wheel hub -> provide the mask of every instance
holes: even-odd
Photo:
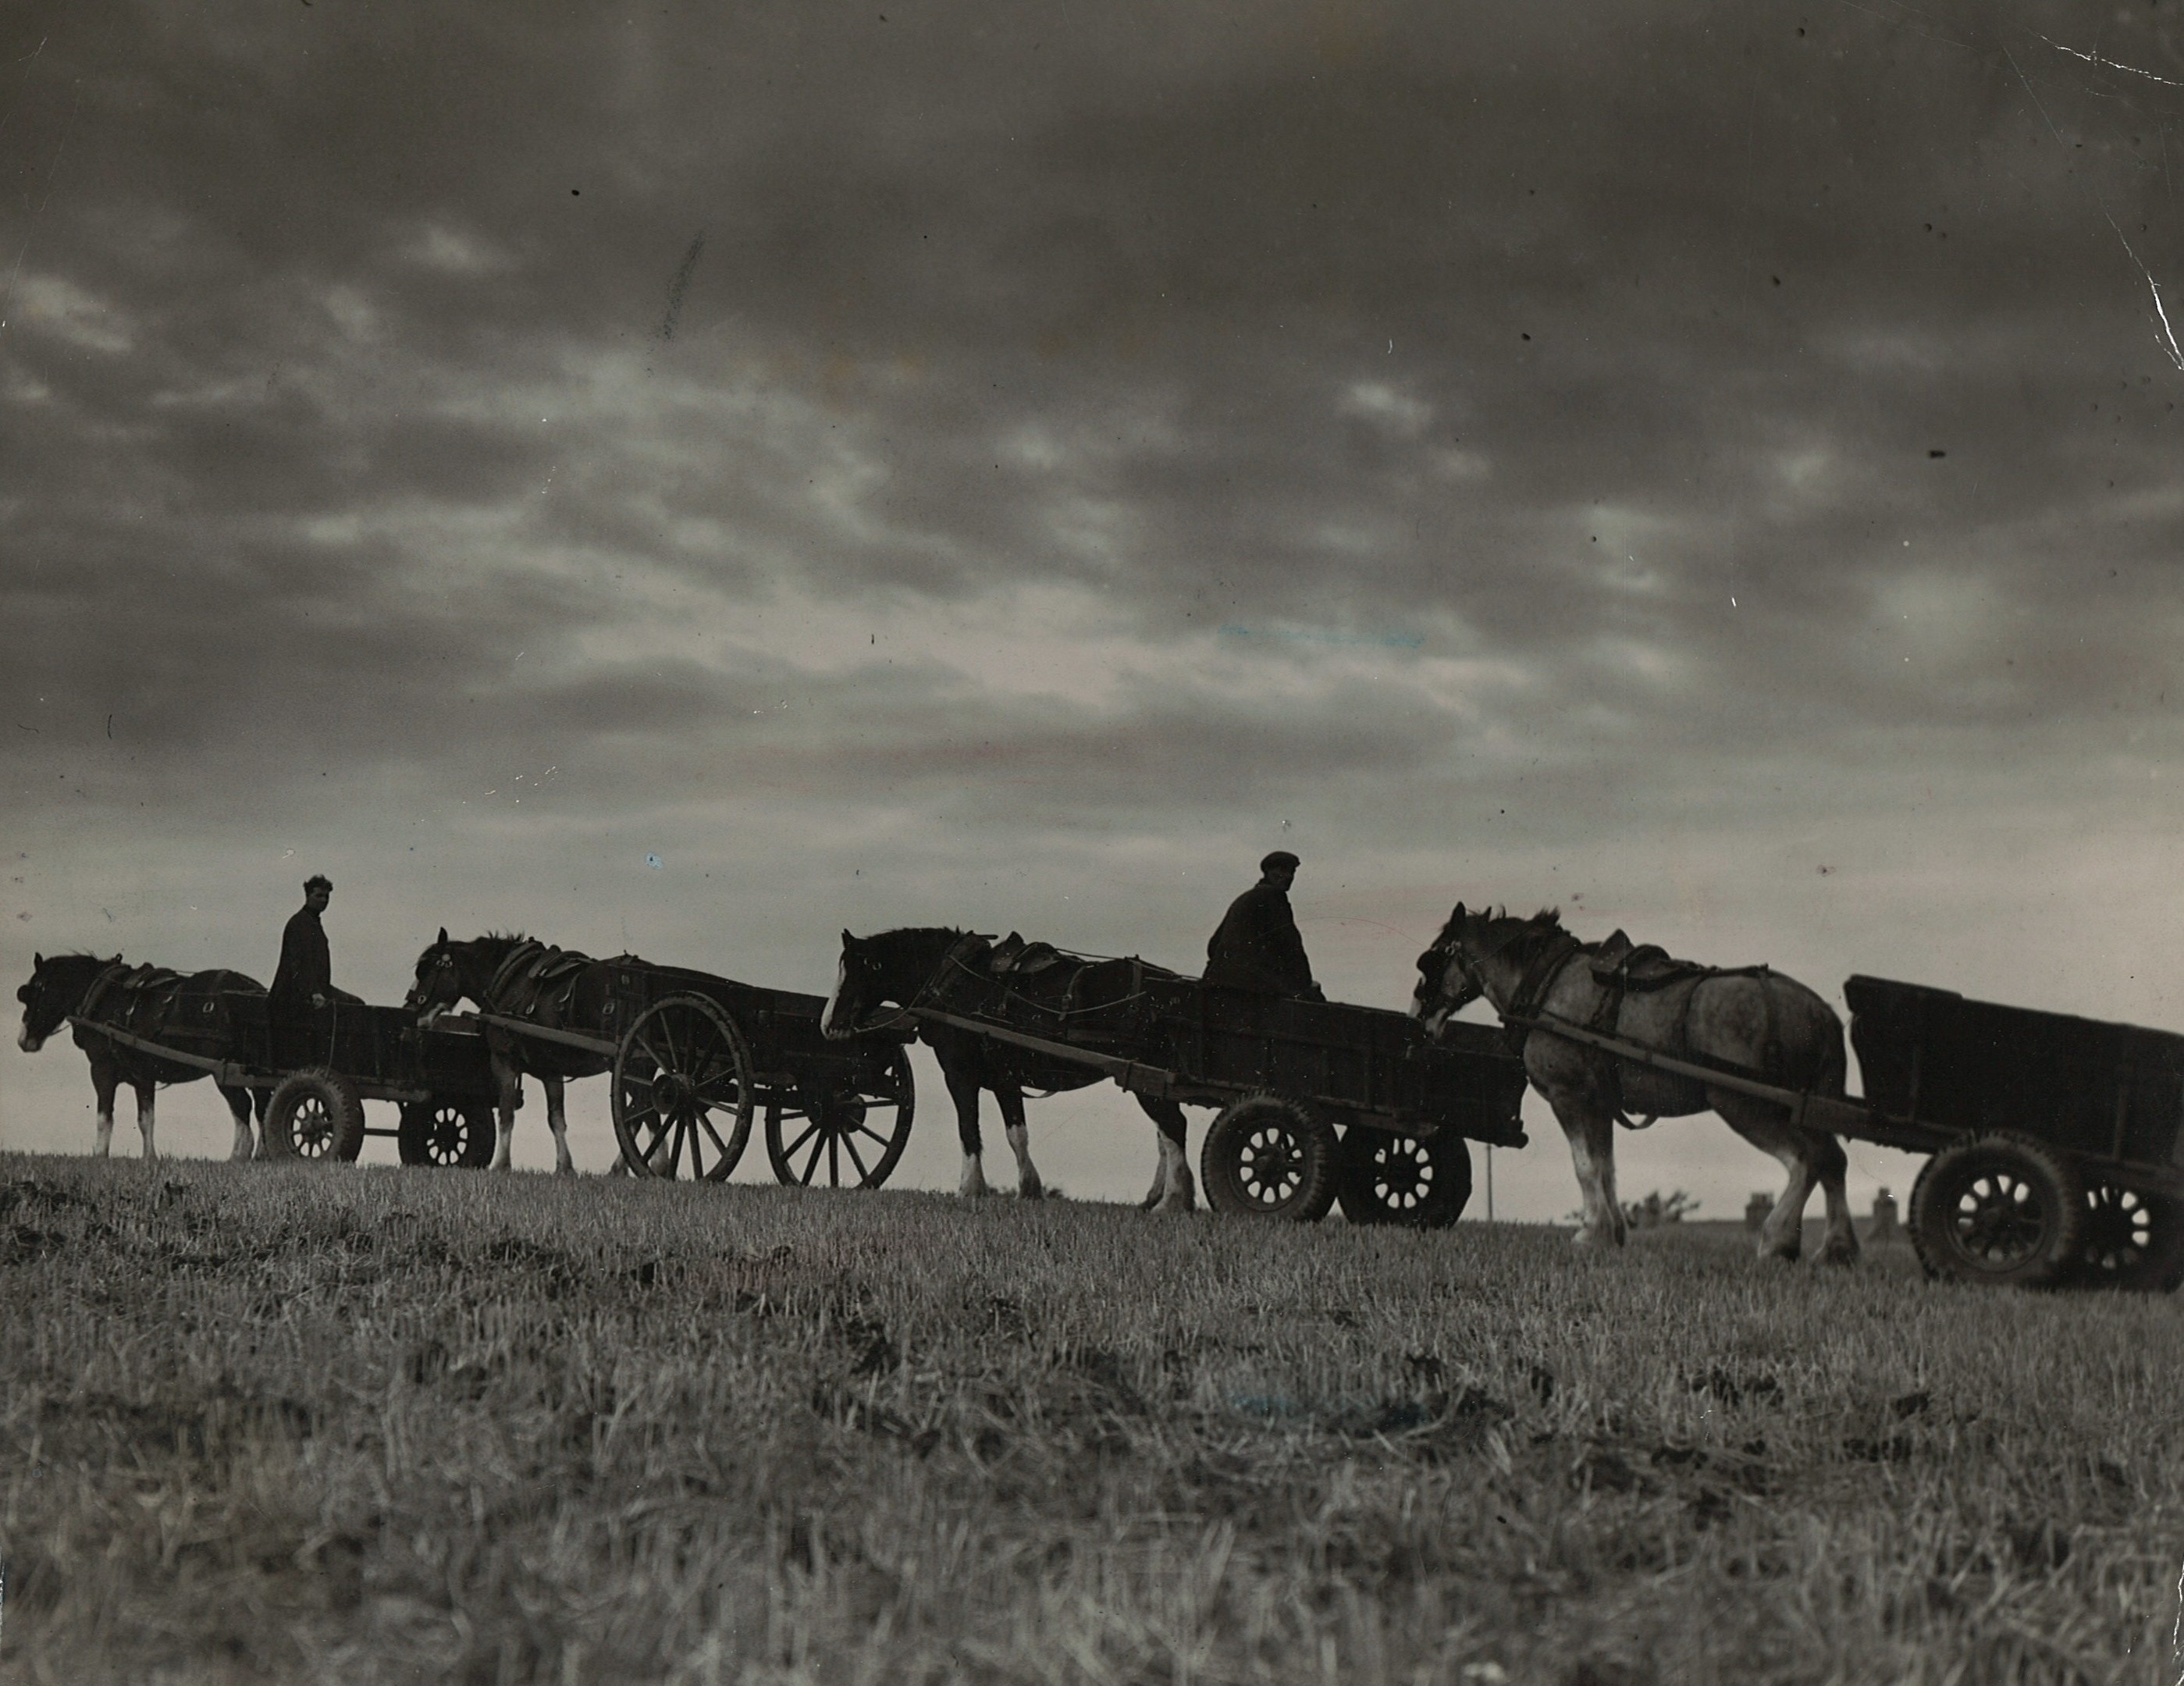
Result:
[[[685,1116],[694,1109],[695,1088],[688,1077],[678,1072],[661,1072],[654,1079],[653,1090],[656,1105],[662,1116],[671,1117]]]

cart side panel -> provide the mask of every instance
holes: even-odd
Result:
[[[1318,1003],[1216,988],[1190,982],[1164,988],[1161,1016],[1175,1067],[1187,1076],[1223,1085],[1327,1098],[1362,1111],[1444,1125],[1483,1140],[1515,1140],[1522,1135],[1516,1118],[1525,1084],[1524,1072],[1497,1030],[1468,1024],[1451,1025],[1446,1040],[1437,1044],[1405,1013],[1340,1003]]]
[[[2184,1121],[2184,1037],[2150,1029],[1973,1000],[1951,992],[1856,977],[1845,985],[1853,1015],[1852,1034],[1868,1099],[1886,1112],[1958,1131],[2019,1131],[2073,1153],[2164,1164],[2176,1157]]]
[[[443,1099],[494,1098],[497,1093],[486,1038],[475,1025],[435,1025],[428,1028],[407,1032],[404,1064],[414,1072],[414,1084]]]

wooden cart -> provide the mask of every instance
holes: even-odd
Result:
[[[1455,1222],[1472,1191],[1468,1140],[1518,1147],[1527,1140],[1518,1116],[1527,1079],[1498,1031],[1458,1024],[1445,1043],[1432,1043],[1407,1015],[1370,1007],[1279,998],[1218,988],[1150,966],[1141,969],[1128,1013],[1059,1014],[1006,993],[967,999],[948,989],[907,1010],[912,1017],[948,1025],[1105,1074],[1132,1093],[1220,1109],[1201,1147],[1201,1173],[1207,1199],[1220,1211],[1312,1221],[1323,1216],[1338,1199],[1351,1221],[1436,1227]]]
[[[820,1031],[822,997],[755,985],[707,973],[632,960],[613,963],[604,1036],[549,1027],[504,1015],[442,1015],[437,1024],[468,1022],[588,1050],[610,1061],[612,1118],[624,1162],[643,1174],[711,1181],[725,1180],[742,1157],[754,1119],[762,1113],[768,1157],[777,1180],[788,1184],[877,1187],[892,1172],[905,1145],[914,1114],[914,1082],[902,1032],[830,1041]]]
[[[260,1150],[266,1158],[355,1160],[367,1136],[393,1137],[404,1164],[483,1167],[493,1155],[495,1087],[483,1039],[476,1028],[455,1022],[421,1029],[409,1010],[340,999],[275,1023],[265,993],[232,991],[205,1006],[225,1015],[226,1040],[240,1056],[218,1057],[170,1045],[95,1015],[70,1021],[147,1054],[210,1073],[221,1086],[248,1089],[261,1109]],[[392,1128],[372,1125],[363,1109],[365,1100],[393,1103],[399,1120]]]
[[[2087,1285],[2168,1292],[2184,1283],[2184,1035],[1969,999],[1953,992],[1875,977],[1852,977],[1844,986],[1866,1094],[1839,1099],[1782,1088],[1542,1015],[1510,1020],[1631,1060],[1784,1105],[1799,1121],[1842,1137],[1930,1155],[1913,1187],[1908,1227],[1929,1273],[1962,1281],[2017,1286]]]

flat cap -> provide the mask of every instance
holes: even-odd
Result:
[[[329,891],[333,888],[332,881],[322,874],[314,874],[304,881],[304,888],[308,892],[315,888],[322,888]]]
[[[1285,869],[1294,871],[1300,865],[1299,856],[1284,850],[1278,850],[1267,854],[1259,864],[1262,871]]]

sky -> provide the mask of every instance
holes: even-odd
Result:
[[[1275,846],[1303,857],[1292,903],[1330,996],[1396,1007],[1452,903],[1557,905],[1580,936],[1630,935],[1719,965],[1768,960],[1833,999],[1861,971],[2053,1010],[2184,1029],[2177,655],[2184,630],[2184,4],[1993,3],[1010,4],[73,3],[28,0],[0,14],[0,762],[8,865],[0,971],[72,948],[269,977],[305,872],[329,873],[336,982],[388,1002],[435,932],[504,929],[823,993],[843,929],[955,924],[1195,970],[1220,913]],[[1041,1169],[1077,1198],[1133,1199],[1150,1180],[1150,1127],[1110,1087],[1033,1105]],[[1685,1188],[1724,1217],[1781,1173],[1709,1117],[1623,1139],[1623,1191]],[[0,1144],[88,1151],[90,1086],[73,1048],[28,1055],[0,1049]],[[1496,1154],[1497,1216],[1559,1220],[1577,1196],[1560,1132],[1534,1097],[1529,1149]],[[901,1185],[952,1186],[958,1159],[936,1071],[921,1054],[922,1105]],[[161,1098],[167,1151],[224,1153],[225,1110],[203,1084]],[[612,1159],[601,1083],[571,1090],[577,1163]],[[1913,1161],[1852,1144],[1852,1202],[1909,1184]],[[517,1163],[552,1163],[536,1102],[518,1123]]]

